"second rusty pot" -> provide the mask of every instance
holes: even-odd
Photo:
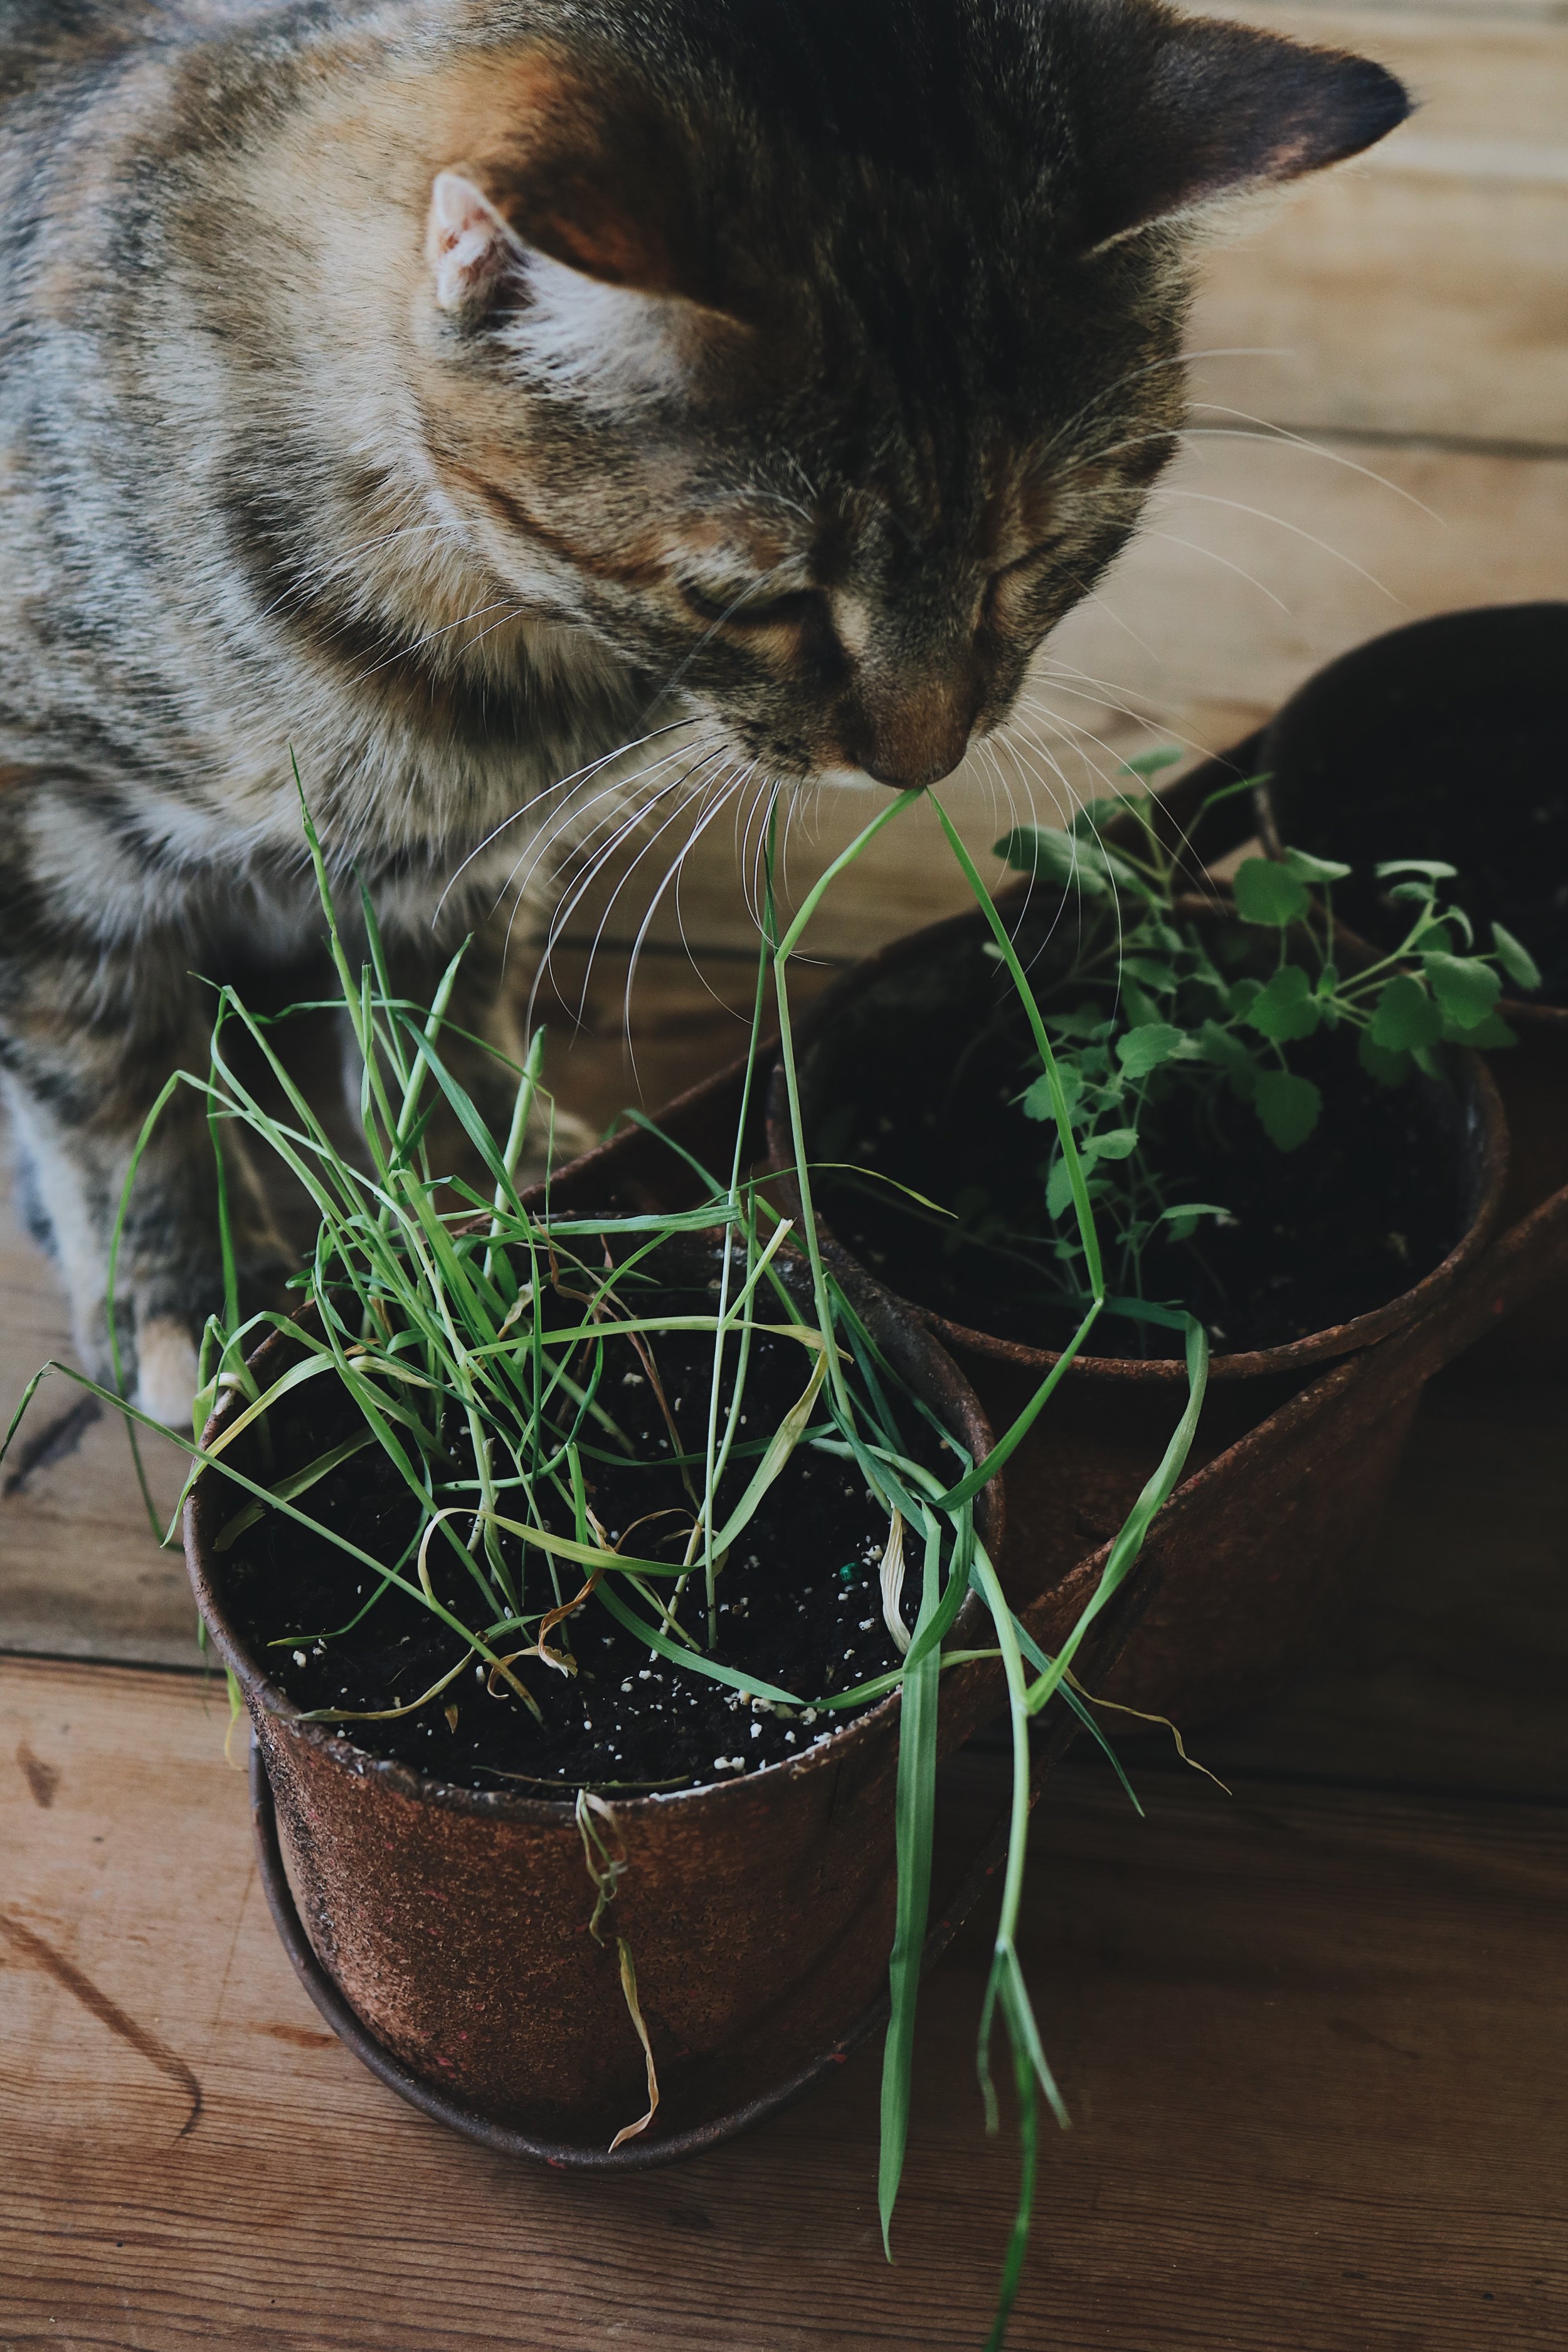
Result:
[[[1499,1006],[1519,1040],[1490,1062],[1509,1123],[1512,1156],[1501,1222],[1513,1223],[1568,1185],[1568,858],[1564,858],[1562,742],[1568,709],[1568,602],[1545,602],[1445,613],[1384,634],[1346,653],[1309,679],[1278,712],[1254,747],[1249,765],[1267,774],[1254,799],[1263,845],[1279,856],[1286,841],[1368,867],[1383,858],[1436,857],[1458,866],[1462,882],[1494,829],[1523,845],[1534,889],[1528,915],[1494,897],[1492,910],[1523,935],[1545,971],[1545,990]],[[1500,1329],[1479,1343],[1470,1365],[1498,1378],[1541,1377],[1559,1370],[1568,1301],[1568,1267],[1562,1253]],[[1399,910],[1361,898],[1350,911],[1354,926],[1385,950],[1403,936]]]
[[[439,2110],[456,2108],[557,2162],[644,2164],[739,2128],[852,2029],[886,1979],[895,1893],[893,1821],[900,1702],[890,1696],[792,1761],[720,1784],[617,1802],[602,1828],[623,1864],[603,1948],[587,1933],[595,1898],[572,1802],[458,1788],[385,1760],[300,1714],[235,1628],[214,1536],[233,1507],[232,1488],[211,1468],[196,1481],[184,1519],[187,1562],[213,1646],[240,1683],[273,1798],[290,1888],[316,1957],[356,2019]],[[862,1285],[855,1299],[889,1362],[976,1459],[991,1435],[971,1390],[921,1326]],[[653,2127],[610,2157],[610,2140],[646,2106],[644,2059],[623,1992],[616,1937],[629,1948],[663,2095]],[[943,1677],[942,1748],[954,1747],[997,1700],[988,1670],[969,1665]],[[989,1549],[1002,1542],[1000,1494],[994,1485],[976,1501],[976,1524]],[[275,1334],[251,1360],[262,1381],[287,1361],[289,1337]],[[954,1631],[962,1643],[978,1629],[973,1597]],[[231,1394],[214,1415],[208,1443],[237,1408]]]
[[[1156,1518],[1144,1555],[1153,1597],[1100,1695],[1191,1727],[1249,1706],[1282,1683],[1342,1617],[1405,1444],[1420,1390],[1407,1387],[1381,1412],[1373,1400],[1354,1423],[1336,1423],[1331,1451],[1296,1462],[1260,1511],[1258,1496],[1196,1529]],[[1066,1634],[1086,1594],[1071,1569],[1115,1533],[1157,1463],[1183,1408],[1185,1373],[1175,1360],[1085,1355],[1075,1363],[1007,1467],[1008,1529],[1003,1576],[1016,1607],[1049,1599],[1033,1621],[1042,1640]],[[841,1138],[821,1140],[824,1119],[852,1093],[857,1066],[943,1068],[977,988],[1007,985],[981,954],[989,934],[980,915],[963,915],[904,939],[849,973],[798,1023],[798,1066],[808,1152],[828,1161],[846,1156]],[[1479,1055],[1457,1055],[1447,1124],[1463,1193],[1462,1232],[1443,1260],[1404,1292],[1355,1318],[1277,1347],[1215,1356],[1188,1475],[1227,1451],[1335,1359],[1361,1351],[1436,1313],[1480,1252],[1497,1221],[1507,1172],[1507,1130],[1496,1088]],[[964,1314],[918,1308],[968,1376],[998,1432],[1016,1418],[1057,1360],[1054,1352],[987,1329],[983,1298]],[[785,1171],[794,1160],[782,1072],[776,1068],[769,1105],[770,1164]],[[858,1263],[828,1234],[836,1265],[858,1270]],[[1021,915],[1022,892],[1005,901]]]

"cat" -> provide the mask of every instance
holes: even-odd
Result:
[[[1378,65],[1137,0],[0,0],[3,607],[0,616],[0,1066],[34,1224],[58,1257],[87,1366],[109,1377],[106,1258],[130,1152],[167,1075],[205,1066],[214,977],[306,954],[321,932],[291,763],[297,761],[346,910],[362,875],[411,994],[479,921],[453,1020],[515,1054],[518,1019],[489,908],[548,822],[567,840],[617,812],[754,778],[922,787],[1005,720],[1034,651],[1125,543],[1178,427],[1192,226],[1208,208],[1363,150],[1408,112],[1405,91]],[[190,1410],[198,1331],[222,1294],[215,1184],[203,1101],[178,1089],[143,1158],[121,1246],[116,1328],[142,1408],[173,1423]],[[248,1302],[276,1294],[289,1256],[235,1149],[235,1243]],[[498,1068],[474,1048],[461,1071],[489,1110]]]

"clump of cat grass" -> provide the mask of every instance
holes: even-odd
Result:
[[[1033,1425],[1109,1302],[1090,1191],[1050,1035],[1002,919],[943,808],[933,801],[947,843],[988,921],[1032,1029],[1063,1158],[1089,1293],[1078,1333],[984,1461],[970,1462],[888,1364],[818,1248],[795,1075],[787,966],[826,891],[919,794],[891,800],[825,874],[782,939],[768,910],[734,1160],[696,1207],[681,1212],[561,1215],[525,1204],[516,1174],[525,1136],[542,1105],[538,1038],[517,1080],[508,1134],[491,1135],[440,1051],[459,952],[427,1009],[394,992],[368,894],[361,893],[366,961],[351,963],[315,828],[304,818],[340,987],[361,1060],[362,1166],[337,1151],[274,1044],[276,1024],[220,991],[208,1070],[176,1073],[150,1116],[136,1158],[176,1085],[205,1096],[224,1199],[224,1131],[234,1123],[276,1153],[314,1204],[318,1238],[295,1284],[304,1312],[242,1315],[224,1213],[226,1301],[204,1335],[190,1475],[211,1467],[237,1490],[220,1549],[273,1513],[326,1544],[374,1587],[360,1616],[394,1591],[429,1612],[458,1643],[458,1663],[410,1699],[356,1712],[313,1710],[331,1723],[391,1719],[437,1706],[466,1670],[536,1706],[520,1671],[528,1661],[570,1675],[573,1619],[597,1607],[679,1671],[831,1717],[901,1693],[896,1820],[898,1891],[882,2089],[879,2205],[888,2243],[907,2144],[915,2006],[929,1911],[942,1671],[963,1657],[1001,1660],[1013,1742],[1007,1862],[976,2058],[990,2128],[997,2127],[990,2051],[999,2021],[1011,2054],[1024,2166],[991,2347],[1002,2346],[1026,2249],[1036,2177],[1039,2098],[1066,2123],[1016,1951],[1030,1805],[1030,1726],[1054,1697],[1090,1719],[1069,1673],[1093,1622],[1131,1570],[1152,1517],[1179,1478],[1201,1412],[1208,1354],[1202,1328],[1184,1318],[1189,1400],[1162,1461],[1111,1547],[1099,1586],[1057,1656],[1047,1657],[1014,1616],[974,1525],[973,1501]],[[898,1664],[843,1691],[801,1694],[735,1670],[716,1655],[718,1593],[727,1558],[796,1451],[808,1444],[853,1463],[888,1518],[881,1577]],[[628,1442],[605,1391],[611,1346],[634,1346],[657,1385],[657,1346],[676,1332],[712,1341],[704,1448],[680,1464],[690,1500],[678,1557],[612,1540],[588,1502],[590,1464],[624,1457]],[[803,1220],[797,1235],[749,1181],[740,1155],[771,986],[788,1087]],[[395,1557],[379,1558],[310,1510],[312,1492],[347,1460],[375,1450],[414,1505],[409,1536]],[[269,1481],[237,1467],[234,1442],[251,1430],[267,1447],[269,1413],[318,1382],[354,1409],[349,1433]],[[720,1236],[718,1297],[710,1313],[670,1315],[649,1279],[659,1247],[687,1235]],[[799,1348],[803,1380],[794,1406],[757,1436],[742,1436],[748,1366],[761,1334]],[[600,1937],[617,1874],[612,1820],[598,1784],[573,1789]],[[432,1160],[433,1120],[443,1108],[456,1118],[484,1172],[483,1188]],[[247,1034],[287,1106],[270,1113],[240,1076],[226,1043],[231,1023]],[[972,1590],[991,1615],[995,1649],[956,1653],[942,1647]],[[649,2107],[620,2137],[647,2128],[658,2095],[630,1948],[617,1937],[623,1990],[648,2063]],[[790,1241],[805,1247],[812,1315],[781,1277],[779,1253]],[[292,1360],[263,1384],[251,1360],[271,1332],[288,1333]],[[457,1570],[460,1606],[437,1592],[430,1559],[437,1545]],[[200,1433],[226,1391],[241,1402],[210,1443]],[[930,1425],[926,1459],[907,1440],[911,1413]],[[125,1400],[95,1388],[142,1429],[157,1426]],[[915,1564],[912,1613],[900,1610],[906,1559]],[[721,1508],[722,1482],[743,1470],[740,1497]],[[932,1469],[943,1445],[959,1456],[956,1476]]]

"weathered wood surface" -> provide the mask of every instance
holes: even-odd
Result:
[[[1458,1370],[1427,1394],[1363,1606],[1339,1649],[1279,1701],[1197,1743],[1234,1796],[1172,1768],[1167,1746],[1127,1746],[1150,1818],[1141,1824],[1081,1761],[1058,1777],[1037,1824],[1025,1957],[1078,2129],[1047,2137],[1036,2250],[1012,2341],[1020,2352],[1553,2352],[1568,2336],[1568,2251],[1561,2185],[1568,2060],[1564,2023],[1568,1388],[1508,1394]],[[1011,2149],[984,2141],[969,2065],[985,1945],[972,1929],[930,1983],[898,2268],[876,2246],[874,2053],[749,2141],[681,2169],[604,2184],[531,2172],[471,2150],[400,2106],[326,2035],[276,1943],[251,1868],[244,1782],[222,1759],[226,1705],[198,1664],[182,1568],[153,1545],[111,1420],[58,1425],[0,1505],[0,1649],[65,1656],[0,1659],[0,2352],[170,2352],[213,2342],[265,2352],[452,2352],[468,2346],[814,2352],[980,2345],[1014,2189]],[[1190,339],[1197,363],[1192,434],[1143,537],[1049,646],[998,774],[982,756],[945,795],[970,846],[983,852],[1016,811],[1100,789],[1127,753],[1163,739],[1223,749],[1343,646],[1425,612],[1568,592],[1568,11],[1560,0],[1242,0],[1234,14],[1383,58],[1417,89],[1424,110],[1363,164],[1327,177],[1211,253]],[[684,826],[657,844],[612,904],[624,857],[577,908],[557,960],[549,1070],[563,1101],[600,1125],[626,1100],[655,1105],[739,1046],[756,940],[725,811],[653,919],[625,1035],[625,952]],[[926,815],[887,835],[828,901],[809,947],[831,965],[966,901]],[[66,1334],[50,1269],[0,1217],[0,1415]],[[874,810],[869,799],[822,795],[790,822],[789,904]],[[979,1833],[997,1794],[994,1747],[962,1764],[949,1819]],[[32,1438],[73,1402],[57,1382]]]
[[[1568,438],[1568,20],[1551,7],[1453,10],[1291,5],[1244,4],[1217,10],[1306,40],[1369,53],[1401,75],[1418,101],[1415,114],[1364,158],[1312,182],[1249,227],[1247,209],[1238,207],[1235,240],[1210,254],[1191,337],[1194,349],[1240,348],[1213,397],[1300,429],[1424,435],[1562,446]]]
[[[982,2339],[1013,2186],[1008,2145],[985,2142],[969,2063],[986,1948],[973,1928],[929,1984],[897,2268],[881,2263],[875,2221],[876,2057],[863,2051],[823,2093],[739,2144],[676,2170],[606,2182],[548,2175],[475,2151],[403,2107],[322,2031],[275,1939],[251,1865],[244,1779],[224,1764],[222,1693],[183,1676],[15,1662],[0,1665],[0,2347],[163,2352],[197,2342],[276,2352],[455,2352],[466,2345],[826,2352],[874,2346],[975,2347]],[[1188,2347],[1205,2352],[1470,2352],[1480,2344],[1555,2348],[1568,2327],[1568,2266],[1558,2162],[1567,2084],[1565,1817],[1557,1809],[1241,1786],[1231,1799],[1187,1776],[1145,1772],[1142,1823],[1094,1773],[1066,1771],[1038,1817],[1025,1956],[1077,2129],[1045,2137],[1038,2242],[1012,2339],[1019,2352]],[[992,1794],[981,1759],[960,1801],[981,1821]]]

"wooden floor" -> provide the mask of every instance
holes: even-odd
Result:
[[[1101,1766],[1069,1759],[1037,1815],[1023,1952],[1075,2127],[1047,2140],[1035,2252],[1011,2340],[1019,2352],[1521,2352],[1568,2341],[1568,1390],[1479,1388],[1456,1372],[1427,1396],[1371,1584],[1339,1650],[1284,1699],[1195,1743],[1229,1794],[1142,1741],[1126,1750],[1146,1813],[1137,1818]],[[875,2218],[877,2055],[863,2050],[825,2091],[735,2146],[666,2173],[584,2182],[482,2154],[401,2105],[321,2028],[275,1937],[252,1863],[247,1798],[220,1685],[202,1672],[182,1574],[146,1531],[118,1427],[66,1419],[60,1388],[0,1504],[0,2352],[180,2352],[195,2344],[281,2352],[455,2352],[458,2347],[795,2352],[981,2345],[1014,2190],[1009,2140],[986,2141],[972,2068],[987,1922],[973,1922],[925,1993],[911,2158],[891,2271],[880,2258]],[[654,960],[637,1012],[649,1098],[725,1053],[731,1019],[683,966]],[[0,1229],[0,1409],[64,1336],[51,1272],[14,1231]],[[609,969],[589,987],[584,1031],[554,1074],[578,1107],[603,1117],[633,1085],[620,1055],[621,982]],[[957,1767],[949,1811],[979,1832],[998,1799],[1000,1752],[983,1743]]]

